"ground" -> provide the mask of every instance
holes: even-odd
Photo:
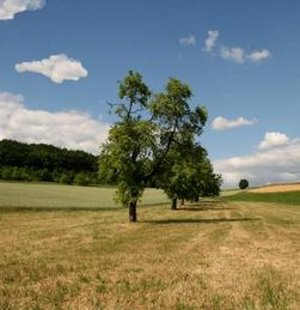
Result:
[[[187,205],[176,211],[171,211],[166,199],[159,191],[146,192],[146,201],[138,209],[139,223],[128,224],[126,208],[115,206],[112,201],[112,189],[99,189],[50,185],[31,185],[8,183],[0,183],[0,235],[0,309],[299,309],[300,275],[300,211],[298,205],[219,200],[202,201],[198,204]],[[22,190],[24,194],[22,199],[16,197]],[[48,197],[45,202],[38,194]],[[65,200],[58,199],[63,192]]]

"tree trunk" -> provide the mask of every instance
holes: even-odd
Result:
[[[171,208],[173,210],[177,210],[177,197],[176,197],[172,199],[172,203]]]
[[[129,204],[129,222],[136,222],[137,220],[137,215],[136,208],[137,202],[135,201],[131,201]]]
[[[199,196],[195,196],[194,200],[195,202],[199,202]]]
[[[184,206],[185,202],[185,200],[183,199],[181,199],[181,206]]]

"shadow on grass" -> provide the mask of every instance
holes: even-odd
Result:
[[[213,200],[209,201],[204,201],[190,204],[182,205],[184,206],[179,206],[176,211],[216,211],[229,210],[233,210],[233,208],[229,207],[228,208],[228,204],[221,201],[216,200]]]
[[[70,207],[64,206],[66,207],[0,207],[0,215],[1,213],[20,212],[58,212],[65,211],[63,212],[80,211],[98,212],[101,211],[115,211],[125,209],[126,211],[126,208],[122,207]]]
[[[143,223],[156,224],[186,224],[190,223],[207,224],[223,222],[236,222],[251,221],[255,221],[262,220],[259,218],[217,218],[215,219],[167,219],[157,220],[143,221]]]
[[[168,202],[157,202],[155,203],[141,203],[136,206],[139,207],[150,207],[161,206],[165,206],[171,204]]]
[[[180,207],[176,210],[174,211],[218,211],[229,210],[233,210],[233,208],[227,207],[212,207],[208,205],[202,205],[204,206],[194,207]]]

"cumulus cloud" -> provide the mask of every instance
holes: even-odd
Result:
[[[227,159],[215,161],[214,164],[215,170],[223,175],[224,182],[224,186],[237,186],[240,179],[244,178],[248,179],[251,185],[260,185],[279,182],[292,182],[300,180],[300,139],[292,139],[288,138],[284,144],[278,145],[274,148],[267,148],[261,149],[257,152],[251,155],[246,156],[234,157]]]
[[[219,36],[219,31],[217,30],[209,30],[208,33],[208,35],[205,41],[205,47],[202,49],[209,54],[212,52],[216,44],[216,42]]]
[[[35,10],[40,9],[44,6],[46,1],[44,0],[0,0],[0,20],[10,20],[14,18],[16,14],[24,12],[28,10]]]
[[[271,54],[269,50],[265,49],[264,49],[260,51],[254,51],[246,57],[249,59],[253,62],[258,62],[268,58],[271,57]]]
[[[226,46],[222,46],[220,50],[220,56],[224,59],[232,61],[238,64],[242,64],[246,61],[248,60],[252,62],[256,62],[256,63],[268,58],[272,56],[269,50],[265,49],[264,49],[260,51],[253,51],[249,54],[246,53],[245,49],[238,47],[233,47],[231,48]]]
[[[239,117],[235,119],[230,120],[220,116],[220,117],[215,118],[212,123],[212,128],[216,130],[224,130],[239,127],[248,125],[252,125],[257,121],[255,120],[250,120],[246,119],[243,117]]]
[[[188,35],[190,36],[180,38],[179,40],[179,44],[183,46],[195,46],[196,44],[196,37],[193,35]]]
[[[245,62],[245,58],[246,54],[245,55],[245,50],[239,47],[235,47],[231,48],[224,46],[222,46],[221,49],[220,56],[224,59],[230,60],[239,64],[241,64]]]
[[[87,76],[88,72],[82,65],[79,61],[73,59],[63,54],[59,54],[57,55],[53,55],[46,59],[43,59],[39,61],[24,62],[16,64],[15,68],[17,72],[32,72],[41,74],[51,79],[55,83],[61,83],[66,80],[78,81],[79,79]]]
[[[278,132],[266,132],[264,138],[264,140],[260,142],[259,147],[261,149],[266,149],[278,146],[280,146],[288,144],[290,141],[290,139],[286,134]]]
[[[109,124],[94,119],[88,114],[78,111],[67,111],[51,112],[43,110],[34,110],[26,108],[22,96],[18,96],[8,93],[0,93],[0,140],[5,139],[11,139],[31,143],[43,143],[50,144],[71,149],[79,149],[96,154],[98,154],[100,144],[106,140],[107,135],[109,128]]]

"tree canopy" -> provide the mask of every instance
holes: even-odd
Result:
[[[243,190],[244,189],[248,188],[249,186],[249,181],[246,179],[241,179],[239,183],[239,188]]]
[[[173,169],[180,169],[181,161],[184,155],[184,150],[191,151],[197,151],[196,138],[202,133],[207,120],[207,110],[203,107],[197,106],[193,109],[189,105],[192,95],[190,87],[177,79],[172,78],[168,80],[163,91],[158,93],[151,92],[139,73],[131,71],[119,84],[119,93],[120,103],[110,105],[118,119],[109,132],[108,140],[102,147],[99,163],[100,178],[108,182],[116,182],[118,187],[117,195],[120,201],[129,206],[129,220],[134,222],[137,220],[136,211],[137,200],[141,197],[146,186],[153,179],[163,184],[162,179],[170,174],[170,161],[174,164]],[[183,177],[189,177],[188,171]],[[182,188],[187,183],[183,181]]]

